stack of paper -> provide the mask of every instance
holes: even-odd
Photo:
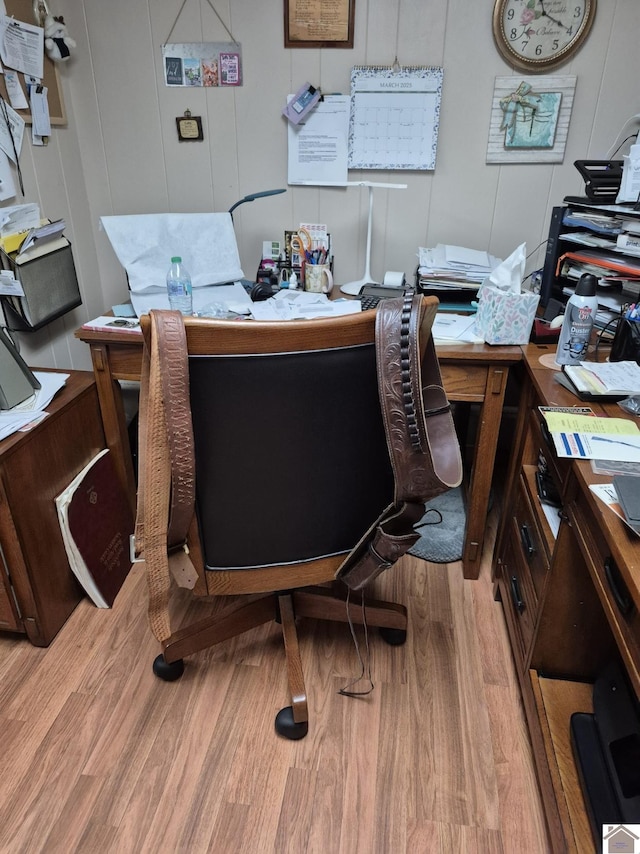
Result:
[[[633,421],[620,418],[603,418],[580,414],[574,414],[567,409],[549,407],[543,413],[558,457],[574,459],[597,459],[605,457],[611,460],[640,461],[640,431]]]
[[[29,398],[11,409],[0,412],[0,440],[18,431],[28,429],[48,414],[44,411],[55,395],[65,384],[69,377],[69,373],[45,372],[34,371],[34,375],[40,383],[40,388]]]
[[[418,273],[420,286],[424,287],[446,289],[458,289],[462,287],[477,291],[482,283],[501,261],[485,251],[470,249],[453,245],[438,244],[433,248],[420,248]]]
[[[640,393],[640,367],[635,361],[600,362],[581,362],[577,365],[566,365],[563,372],[568,376],[576,390],[581,393],[593,396],[631,395]]]
[[[21,254],[36,245],[45,244],[61,236],[62,232],[65,227],[65,222],[62,218],[53,222],[48,222],[42,225],[30,229],[20,247]]]

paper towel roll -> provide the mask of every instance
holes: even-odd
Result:
[[[391,287],[396,287],[400,288],[404,285],[405,279],[404,273],[402,272],[387,271],[384,275],[383,285]]]

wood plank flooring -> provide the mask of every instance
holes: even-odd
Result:
[[[410,852],[546,852],[548,847],[526,731],[500,604],[493,600],[488,562],[477,581],[464,581],[459,564],[433,565],[408,556],[376,583],[375,595],[404,601],[409,607],[409,639],[404,647],[388,647],[372,633],[374,692],[367,698],[347,698],[336,693],[359,669],[347,625],[303,621],[299,632],[310,706],[309,735],[297,743],[279,738],[272,727],[275,713],[288,702],[282,641],[277,625],[264,626],[188,660],[183,679],[166,684],[153,677],[150,664],[159,650],[146,624],[146,583],[141,569],[134,567],[112,610],[98,610],[84,599],[48,650],[36,648],[20,637],[0,635],[0,850],[2,854],[94,852],[125,854],[312,852],[380,854]],[[177,604],[177,619],[205,608],[182,595]]]

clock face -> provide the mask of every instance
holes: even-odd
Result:
[[[493,16],[493,32],[497,47],[507,62],[518,68],[531,71],[544,71],[568,61],[585,41],[595,16],[596,0],[496,0]]]

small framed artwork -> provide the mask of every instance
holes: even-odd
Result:
[[[284,0],[284,46],[288,48],[306,47],[311,48],[353,48],[354,38],[355,0],[333,0],[329,3],[324,0]]]
[[[496,78],[493,98],[486,163],[561,163],[563,160],[577,77],[559,76],[535,76],[530,78],[517,76],[501,77]]]
[[[200,141],[204,140],[201,116],[193,116],[187,109],[183,117],[176,117],[176,122],[178,134],[178,139],[180,142],[185,141]]]

